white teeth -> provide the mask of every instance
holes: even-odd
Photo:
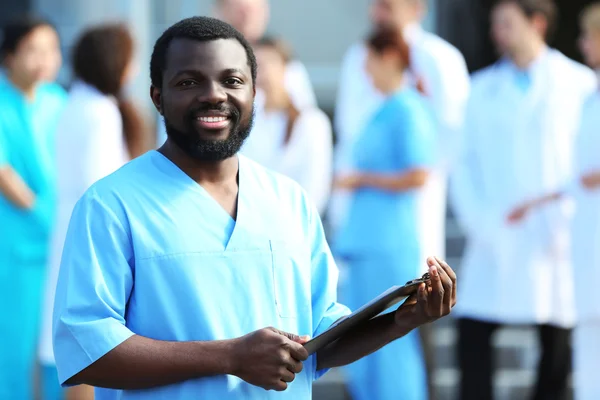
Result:
[[[207,122],[211,123],[218,122],[223,122],[227,120],[227,117],[199,117],[197,119],[203,122]]]

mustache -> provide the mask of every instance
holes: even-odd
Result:
[[[214,112],[225,115],[231,118],[235,122],[239,121],[241,114],[239,110],[235,107],[231,105],[225,104],[204,104],[193,108],[188,111],[188,119],[195,119],[198,114],[204,114],[207,112]]]

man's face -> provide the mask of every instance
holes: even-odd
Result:
[[[411,23],[418,21],[421,17],[424,11],[421,0],[372,0],[370,10],[370,15],[372,23],[377,26],[391,26],[397,29],[401,29]]]
[[[515,55],[522,47],[527,45],[534,37],[541,35],[536,30],[534,24],[517,4],[510,2],[503,2],[493,8],[491,16],[491,34],[494,42],[499,53],[505,55]]]
[[[164,118],[168,137],[192,158],[205,161],[216,161],[228,158],[236,154],[249,134],[253,124],[253,112],[254,90],[251,71],[245,49],[236,39],[207,41],[203,42],[182,38],[173,40],[168,48],[166,67],[164,72],[162,90],[152,87],[152,99]]]
[[[586,64],[595,69],[600,69],[600,30],[596,27],[584,26],[582,30],[582,35],[580,39],[580,48],[585,60]]]
[[[264,34],[266,30],[269,18],[269,6],[267,0],[222,0],[217,10],[218,18],[231,25],[243,34],[248,41],[255,42],[259,40]]]

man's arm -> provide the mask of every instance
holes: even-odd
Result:
[[[153,340],[138,335],[134,335],[99,359],[91,365],[66,381],[67,385],[87,384],[97,387],[104,387],[118,389],[143,389],[172,384],[194,378],[207,377],[231,373],[233,369],[234,357],[234,346],[232,341],[197,342],[170,342]]]
[[[449,314],[452,308],[456,303],[456,277],[453,271],[445,262],[433,258],[428,260],[431,283],[427,288],[424,283],[419,289],[418,295],[403,305],[395,312],[389,313],[369,321],[324,349],[317,353],[317,370],[338,367],[350,364],[376,351],[395,340],[400,338],[419,326],[429,323]]]
[[[287,382],[292,382],[296,374],[302,371],[302,362],[309,356],[299,343],[302,339],[294,335],[279,331],[273,328],[266,328],[237,339],[220,341],[194,342],[176,342],[160,341],[134,335],[110,351],[91,365],[67,380],[68,385],[85,384],[93,386],[129,390],[146,389],[173,384],[192,379],[204,378],[222,375],[235,375],[256,386],[281,391],[287,389]]]

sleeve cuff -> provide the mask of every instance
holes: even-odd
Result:
[[[321,334],[326,331],[329,327],[339,319],[350,314],[351,312],[348,308],[338,303],[334,303],[330,308],[325,315],[321,321],[315,332],[313,334],[313,338]],[[327,373],[330,369],[325,369],[317,370],[317,359],[316,354],[310,356],[314,359],[312,363],[314,367],[313,376],[313,382],[319,379]]]
[[[120,322],[112,318],[104,319],[90,322],[69,324],[59,320],[54,337],[54,350],[59,379],[62,387],[71,386],[64,383],[69,379],[89,366],[113,349],[135,334]]]

